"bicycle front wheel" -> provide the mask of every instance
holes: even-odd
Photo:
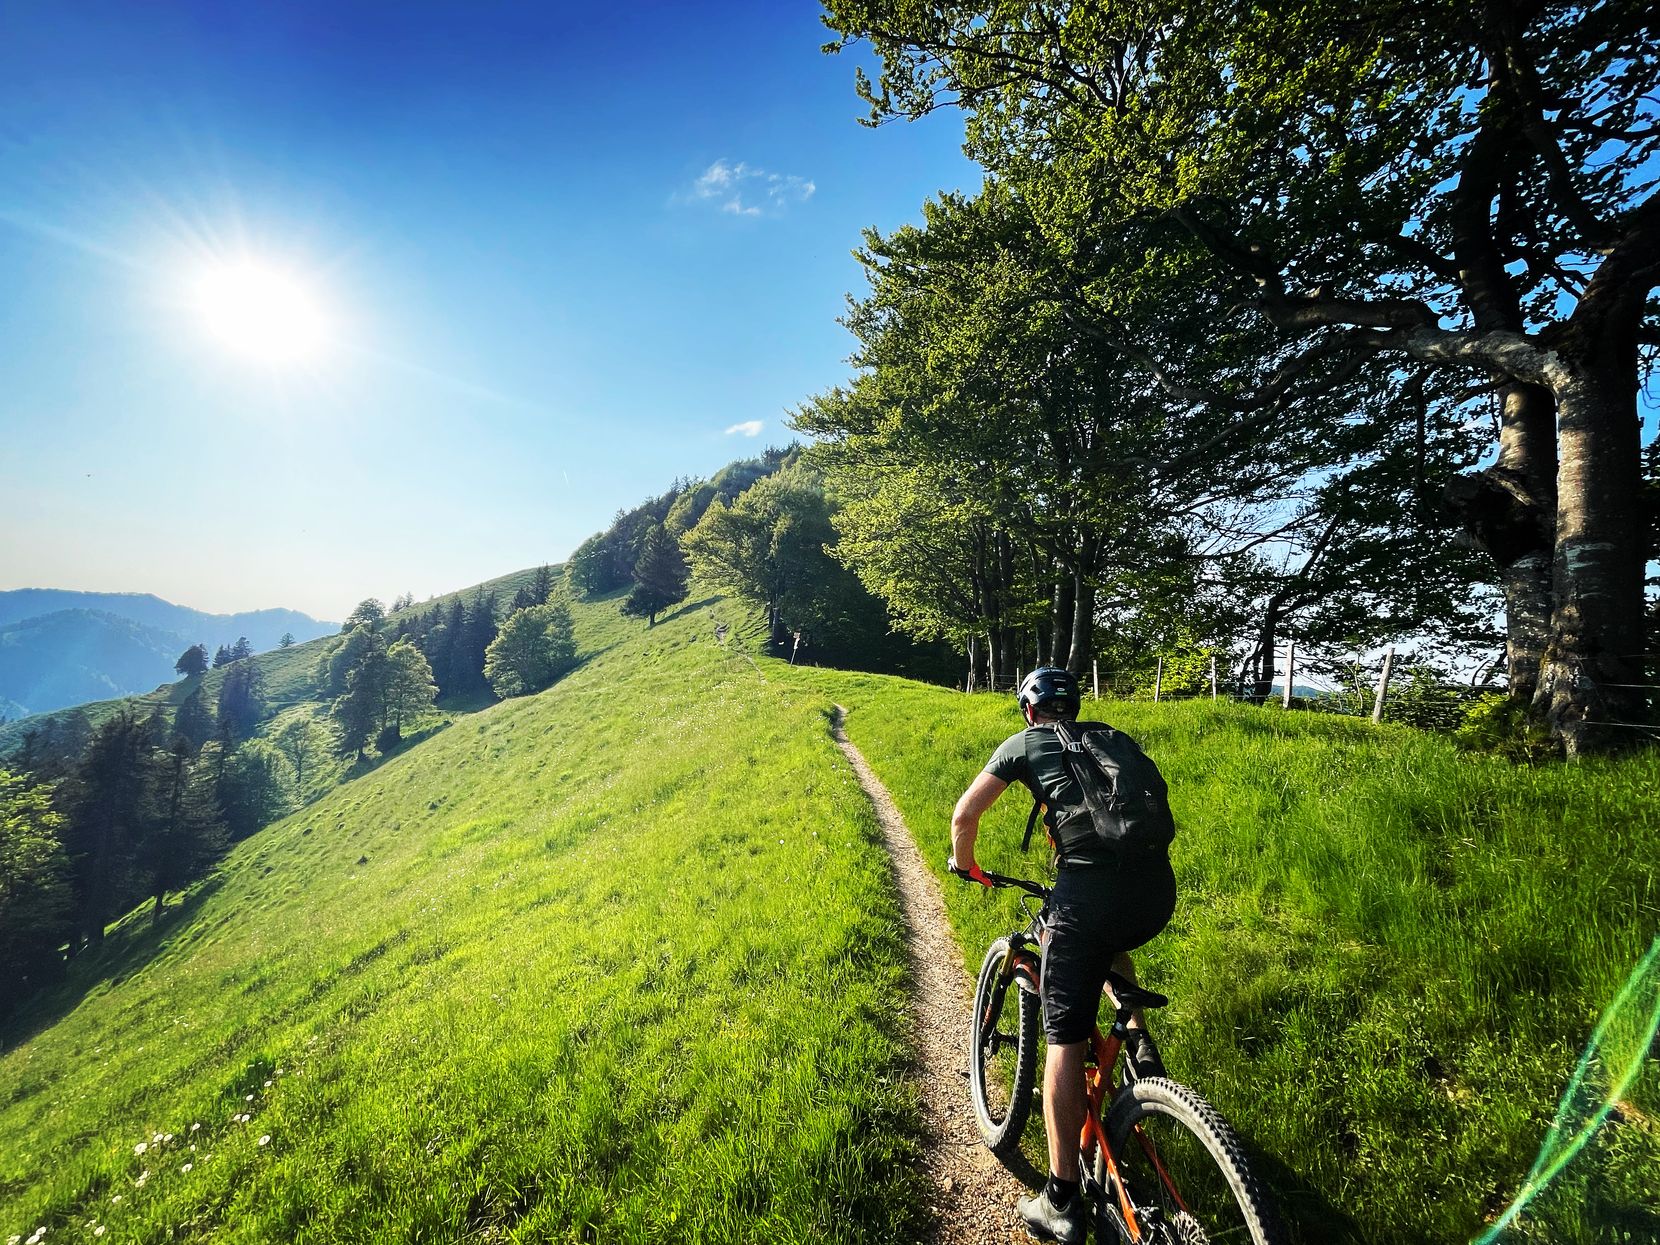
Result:
[[[1248,1168],[1240,1141],[1220,1114],[1195,1091],[1164,1078],[1152,1078],[1129,1085],[1113,1102],[1107,1114],[1106,1132],[1143,1239],[1161,1245],[1279,1245],[1286,1239],[1265,1188]],[[1101,1217],[1124,1236],[1117,1190],[1108,1188],[1101,1197]]]
[[[1001,1153],[1017,1146],[1031,1109],[1034,1086],[1041,1005],[1038,998],[1002,974],[1010,943],[1000,938],[989,948],[979,973],[968,1037],[970,1087],[977,1123],[986,1146]]]

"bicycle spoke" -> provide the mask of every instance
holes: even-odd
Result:
[[[1145,1116],[1119,1158],[1121,1173],[1138,1217],[1154,1240],[1167,1240],[1173,1245],[1225,1245],[1253,1240],[1248,1221],[1226,1176],[1197,1137],[1178,1122],[1163,1116]]]

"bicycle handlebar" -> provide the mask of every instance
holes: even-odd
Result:
[[[985,871],[976,866],[971,870],[956,868],[953,856],[947,859],[947,869],[960,878],[978,883],[990,889],[1017,888],[1046,901],[1051,893],[1050,888],[1029,880]]]

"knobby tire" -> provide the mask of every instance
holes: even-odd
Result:
[[[1148,1078],[1129,1085],[1110,1105],[1105,1123],[1108,1139],[1149,1245],[1282,1245],[1286,1238],[1266,1189],[1249,1168],[1240,1141],[1220,1114],[1194,1090],[1165,1078]],[[1098,1196],[1099,1240],[1129,1240],[1118,1225],[1117,1192],[1105,1188]],[[1170,1178],[1167,1182],[1149,1157],[1142,1138],[1148,1138]],[[1105,1184],[1105,1163],[1097,1154],[1092,1165],[1097,1189]]]
[[[968,1037],[971,1095],[977,1123],[984,1143],[994,1152],[1005,1153],[1017,1147],[1032,1106],[1036,1072],[1041,1010],[1039,999],[1014,980],[999,981],[1009,942],[1001,938],[991,945],[980,969]],[[981,1038],[987,1031],[988,1008],[994,1011],[990,1026],[995,1049]]]

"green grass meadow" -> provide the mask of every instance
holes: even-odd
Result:
[[[11,1024],[0,1059],[0,1235],[95,1241],[915,1241],[927,1232],[904,1017],[904,949],[893,886],[871,810],[826,730],[832,704],[848,706],[848,731],[892,792],[941,882],[966,966],[1019,920],[1016,902],[944,877],[949,808],[999,740],[1019,726],[1010,700],[757,658],[753,622],[737,606],[698,599],[649,631],[606,599],[573,611],[584,665],[545,694],[486,707],[448,704],[392,755],[320,771],[307,785],[314,802],[241,844],[154,929],[140,909]],[[1175,1000],[1156,1022],[1168,1064],[1223,1108],[1252,1147],[1302,1242],[1467,1242],[1503,1208],[1526,1174],[1597,1014],[1660,928],[1660,756],[1536,770],[1458,752],[1438,737],[1344,719],[1194,702],[1106,705],[1103,715],[1138,736],[1169,776],[1181,831],[1173,852],[1182,894],[1174,924],[1138,957],[1145,981]],[[1527,1223],[1518,1241],[1660,1240],[1660,1082],[1651,1061],[1620,1110]],[[980,855],[989,868],[1037,874],[1045,858],[1017,853],[1028,802],[1014,791],[986,819]],[[316,713],[296,664],[288,713]],[[1026,1146],[1043,1163],[1037,1124]]]
[[[1660,756],[1532,769],[1458,752],[1441,737],[1359,721],[1225,704],[1085,703],[1141,741],[1169,778],[1180,833],[1172,852],[1181,893],[1172,926],[1137,956],[1144,982],[1174,999],[1155,1023],[1170,1069],[1218,1104],[1254,1148],[1302,1241],[1467,1242],[1510,1201],[1526,1175],[1596,1018],[1660,929]],[[823,671],[791,675],[849,707],[847,730],[890,789],[939,878],[970,970],[992,938],[1021,924],[1012,892],[989,893],[944,874],[950,807],[998,741],[1021,726],[1010,697],[968,696],[899,680]],[[1652,1053],[1623,1110],[1544,1198],[1517,1239],[1556,1241],[1660,1241],[1660,1071]],[[978,857],[987,868],[1038,877],[1046,854],[1017,850],[1030,800],[1012,789],[983,824]],[[1041,1163],[1044,1141],[1034,1123],[1026,1148]]]
[[[874,820],[812,697],[791,694],[714,645],[709,611],[696,609],[653,631],[617,622],[629,637],[548,692],[463,717],[241,845],[169,922],[147,958],[121,958],[122,929],[102,962],[125,970],[103,981],[89,964],[24,1017],[0,1064],[0,1234],[117,1241],[261,1240],[883,1241],[917,1236],[914,1103],[903,1081],[902,939]]]

